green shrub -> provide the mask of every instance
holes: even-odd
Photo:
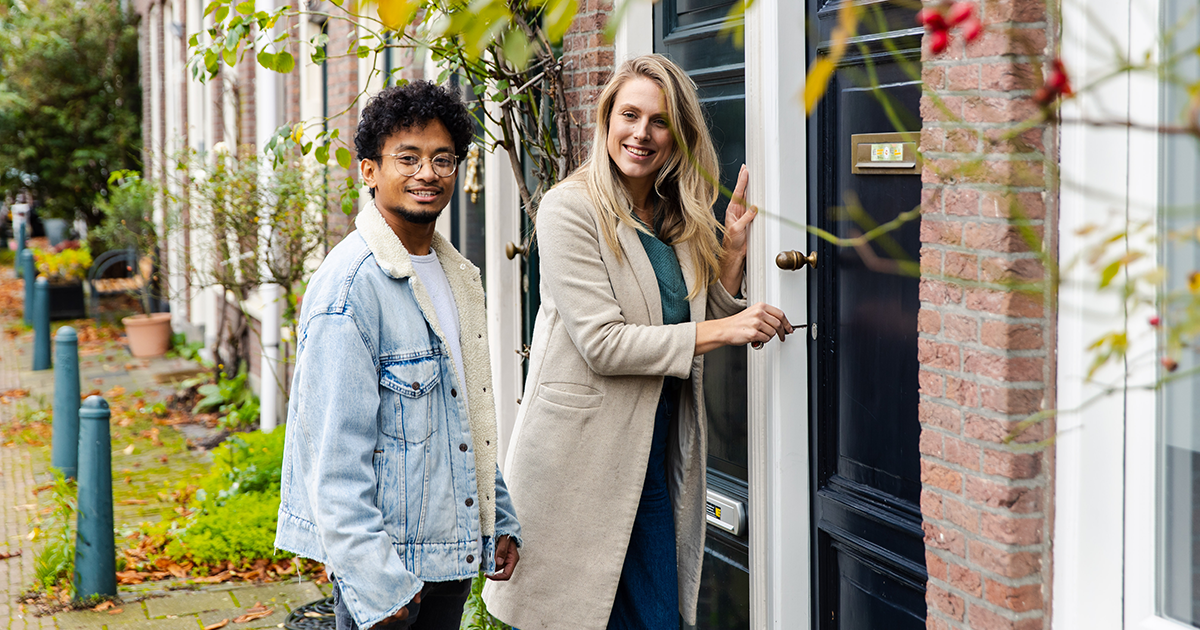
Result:
[[[218,564],[232,560],[238,565],[240,560],[248,563],[260,558],[271,558],[275,556],[274,543],[279,503],[279,492],[269,493],[245,493],[231,495],[220,504],[207,509],[195,518],[179,541],[181,555],[199,564]]]
[[[54,480],[49,490],[51,501],[50,509],[40,520],[35,530],[43,541],[34,561],[35,579],[35,588],[48,592],[57,589],[66,589],[69,594],[73,594],[73,578],[75,562],[75,534],[73,525],[77,504],[77,490],[74,480],[67,480],[59,470],[53,470]]]

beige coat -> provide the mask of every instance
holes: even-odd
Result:
[[[536,321],[528,378],[503,471],[523,533],[521,559],[510,582],[489,582],[483,594],[491,614],[522,630],[602,630],[607,625],[641,492],[664,375],[688,379],[681,394],[678,418],[668,441],[668,483],[675,513],[680,613],[694,624],[704,546],[707,442],[703,392],[703,358],[694,356],[696,324],[662,325],[661,297],[655,273],[635,230],[622,223],[617,234],[625,255],[620,262],[601,234],[597,216],[582,184],[568,183],[551,190],[540,204],[537,231],[541,268],[541,307]],[[691,322],[731,315],[745,307],[717,282],[690,300]],[[689,249],[675,248],[689,291],[696,281]]]

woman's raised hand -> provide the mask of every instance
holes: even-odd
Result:
[[[730,317],[697,323],[695,354],[703,354],[720,347],[729,345],[740,346],[750,343],[765,343],[777,335],[782,342],[794,330],[783,311],[761,301]]]
[[[749,227],[758,212],[755,206],[747,206],[745,197],[749,176],[749,171],[747,165],[742,165],[732,196],[725,213],[725,233],[723,239],[723,253],[721,257],[720,281],[731,295],[735,295],[739,292],[742,281],[742,276],[747,249]]]

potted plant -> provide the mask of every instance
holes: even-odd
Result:
[[[109,181],[109,195],[97,205],[104,216],[100,225],[93,231],[92,238],[107,250],[127,251],[133,253],[125,259],[134,282],[125,283],[127,291],[139,294],[142,314],[122,318],[131,354],[135,357],[161,356],[169,349],[172,329],[170,312],[153,312],[154,297],[158,295],[155,269],[156,265],[158,234],[152,216],[155,187],[136,172],[122,170],[112,172]]]
[[[46,277],[48,282],[49,319],[54,320],[85,318],[86,312],[83,288],[83,281],[89,268],[92,264],[92,257],[88,248],[77,241],[64,241],[50,250],[33,249],[36,267],[39,275]]]

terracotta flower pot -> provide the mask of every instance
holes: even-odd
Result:
[[[154,313],[147,315],[137,315],[123,318],[122,322],[126,330],[130,351],[133,357],[141,358],[161,356],[170,348],[171,332],[171,313]]]

